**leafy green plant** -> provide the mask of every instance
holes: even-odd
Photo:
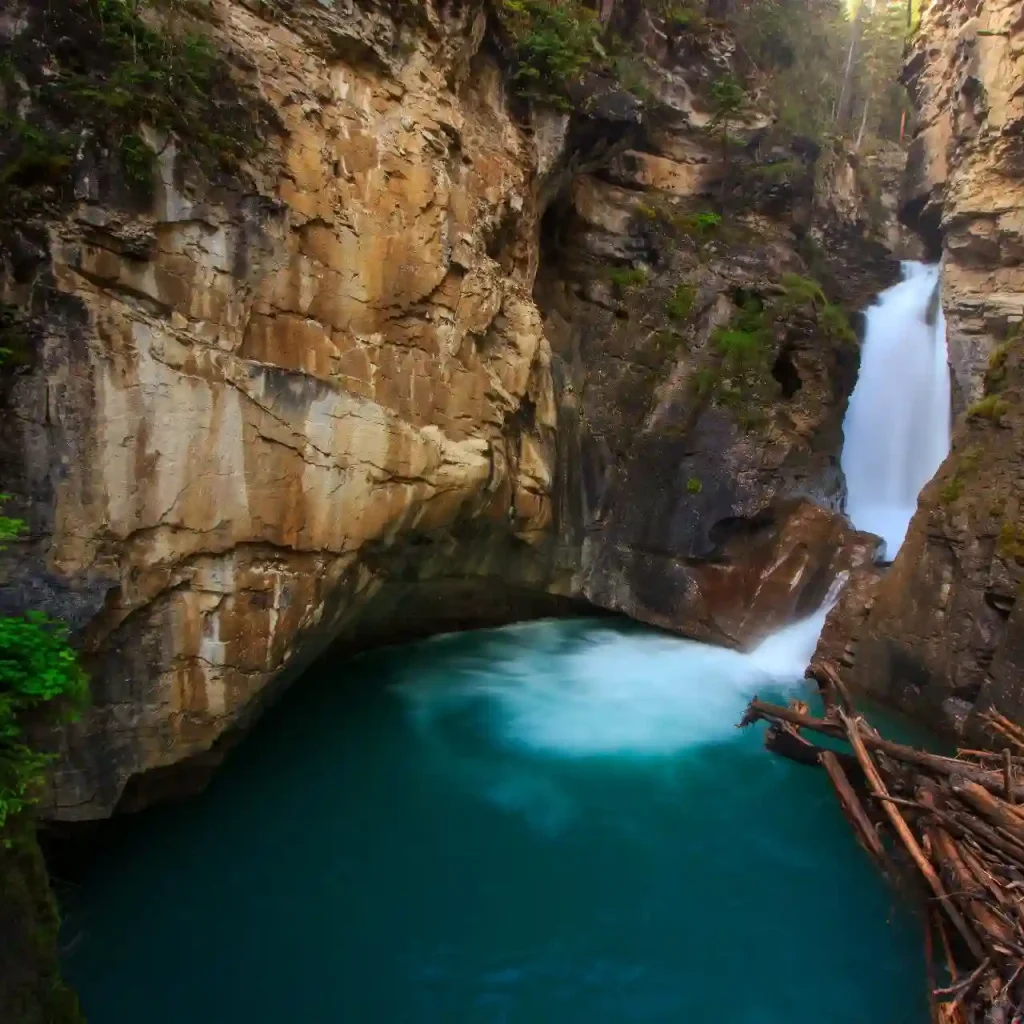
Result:
[[[719,380],[719,373],[714,367],[703,367],[694,374],[693,381],[694,390],[698,398],[704,398],[712,394]]]
[[[648,102],[654,97],[649,84],[648,72],[644,63],[636,54],[626,52],[615,55],[611,65],[613,74],[621,86],[644,102]]]
[[[23,520],[0,515],[0,552],[11,541],[22,535],[28,527]],[[0,494],[0,508],[9,500],[9,495]]]
[[[836,304],[826,303],[819,312],[819,323],[823,328],[827,336],[852,344],[856,344],[857,336],[844,310]]]
[[[998,422],[1010,407],[1008,402],[994,395],[988,395],[973,403],[968,409],[966,414],[970,417],[983,418]]]
[[[77,148],[91,138],[117,154],[129,183],[150,187],[155,154],[139,130],[145,124],[158,135],[175,135],[184,153],[208,169],[238,170],[241,161],[259,147],[265,107],[256,97],[244,95],[213,43],[204,36],[177,30],[172,0],[66,0],[49,8],[43,34],[27,43],[19,37],[0,45],[0,56],[18,71],[7,97],[6,141],[0,145],[0,188],[10,203],[12,189],[20,198],[39,194],[47,186],[66,194]]]
[[[816,310],[818,323],[827,337],[840,341],[856,343],[856,334],[844,310],[839,306],[829,302],[819,281],[793,273],[783,273],[781,280],[784,296],[783,304],[785,308],[790,309],[801,306],[811,306]]]
[[[680,283],[675,288],[666,306],[666,313],[672,320],[684,320],[688,318],[693,310],[696,299],[696,288],[692,285]]]
[[[33,801],[50,756],[36,751],[25,739],[25,728],[46,705],[47,719],[57,712],[62,717],[80,709],[87,697],[87,679],[67,638],[66,628],[40,613],[29,613],[23,617],[0,617],[0,831],[9,816],[22,810]]]
[[[648,274],[644,268],[615,268],[608,271],[607,275],[619,295],[623,296],[635,288],[643,286],[648,281]]]
[[[675,214],[670,217],[670,223],[679,234],[694,239],[699,254],[702,251],[706,243],[717,234],[722,224],[722,216],[715,211],[705,209],[679,214]]]
[[[700,479],[693,477],[689,477],[686,483],[686,489],[687,493],[694,495],[701,493],[703,488]]]
[[[940,492],[940,502],[945,505],[952,504],[960,498],[965,488],[965,482],[956,471],[944,485]]]
[[[763,362],[766,349],[764,337],[761,331],[755,331],[732,328],[724,328],[716,332],[713,339],[716,349],[724,358],[729,368],[739,370],[751,369]]]
[[[751,102],[739,81],[730,73],[711,83],[710,93],[712,116],[708,126],[708,131],[718,134],[722,147],[723,169],[722,189],[724,198],[730,175],[730,125],[742,121]]]
[[[772,163],[758,164],[751,168],[750,172],[758,179],[767,183],[780,183],[800,173],[803,167],[797,160],[778,160]]]
[[[973,472],[978,466],[982,453],[981,447],[977,445],[971,445],[960,454],[957,460],[958,471]]]
[[[71,717],[84,705],[88,695],[87,679],[68,640],[66,628],[41,613],[29,612],[22,616],[0,617],[0,836],[9,817],[25,809],[36,797],[49,756],[35,749],[28,740],[29,728]],[[24,532],[25,524],[19,520],[0,515],[0,542],[12,539]],[[0,496],[1,505],[7,496]]]
[[[710,210],[700,210],[685,217],[682,223],[689,233],[701,239],[705,238],[713,234],[722,222],[722,216],[717,212]]]
[[[7,133],[8,145],[7,157],[0,166],[0,193],[12,186],[31,186],[36,187],[59,183],[72,165],[73,140],[70,135],[49,133],[31,124],[18,116],[0,112],[0,129]]]
[[[601,26],[595,12],[576,0],[500,0],[499,13],[516,46],[516,66],[514,77],[520,95],[565,109],[571,108],[566,93],[567,88],[599,63],[606,55],[599,41]]]
[[[29,336],[17,307],[7,303],[0,303],[0,369],[6,365],[20,365],[28,360]]]
[[[797,304],[804,303],[825,305],[827,301],[820,283],[812,279],[790,272],[785,272],[780,279],[788,300]]]

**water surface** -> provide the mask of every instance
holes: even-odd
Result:
[[[853,840],[822,773],[765,754],[760,731],[733,728],[750,693],[781,697],[796,689],[814,622],[746,657],[603,621],[535,624],[444,638],[318,665],[239,747],[202,797],[120,822],[67,898],[66,968],[92,1024],[603,1024],[670,1021],[685,1024],[926,1024],[920,926],[893,899]]]

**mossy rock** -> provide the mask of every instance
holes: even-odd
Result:
[[[0,1020],[14,1024],[84,1024],[77,998],[61,979],[58,962],[59,919],[45,863],[36,838],[34,822],[27,813],[9,819],[0,837]]]

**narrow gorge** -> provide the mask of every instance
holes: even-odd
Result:
[[[815,1020],[828,999],[836,1021],[930,1018],[918,921],[863,860],[822,780],[761,750],[761,736],[732,730],[753,695],[812,701],[802,677],[813,656],[899,732],[929,744],[983,745],[987,710],[1024,722],[1016,606],[1024,555],[1017,477],[1021,86],[1024,3],[938,0],[599,0],[11,0],[0,17],[0,918],[0,1019],[26,1024],[83,1020],[58,958],[92,1023],[298,1021]],[[59,929],[38,830],[65,921]],[[825,925],[798,898],[818,892]]]

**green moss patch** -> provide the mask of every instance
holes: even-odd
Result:
[[[692,285],[682,283],[676,286],[666,306],[666,313],[670,319],[678,321],[686,320],[693,311],[696,299],[696,288]]]
[[[969,417],[986,419],[998,423],[1009,410],[1009,403],[995,395],[987,395],[970,406],[966,412]]]
[[[643,268],[624,267],[611,269],[606,274],[619,295],[623,296],[636,289],[645,285],[648,280],[648,272]]]
[[[58,942],[59,920],[44,861],[36,840],[34,824],[29,815],[23,814],[9,820],[0,832],[0,1019],[11,1024],[85,1024],[76,997],[62,982],[58,966]]]

